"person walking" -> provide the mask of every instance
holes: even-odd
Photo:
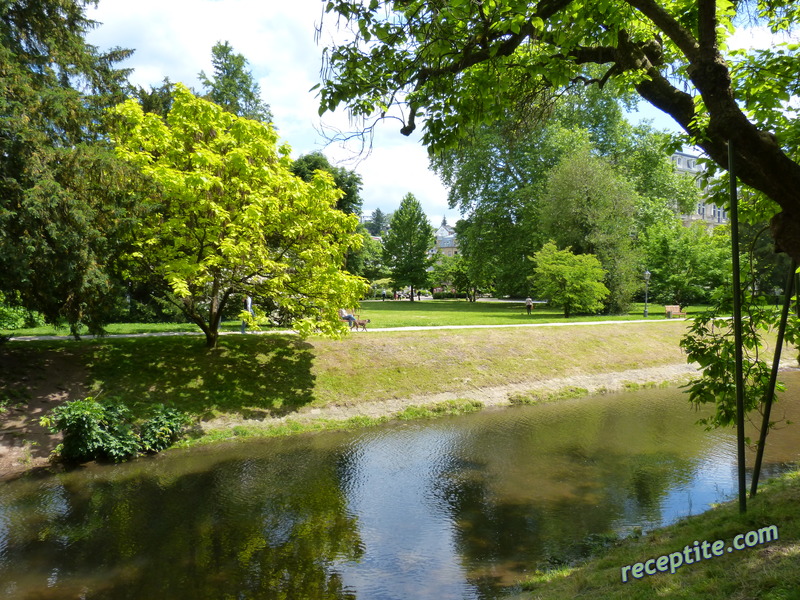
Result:
[[[529,315],[531,315],[532,305],[533,307],[533,302],[531,298],[527,297],[525,301],[526,308],[528,316]]]

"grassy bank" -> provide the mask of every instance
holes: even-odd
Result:
[[[657,530],[643,537],[626,539],[603,551],[602,555],[578,566],[534,575],[523,584],[534,599],[546,600],[578,597],[587,600],[649,600],[653,598],[676,600],[729,600],[733,599],[786,600],[800,598],[800,482],[800,472],[795,472],[762,484],[758,495],[748,503],[748,512],[739,515],[737,502],[728,502],[702,514],[684,519],[674,525]],[[635,578],[626,570],[628,582],[622,583],[622,568],[662,556],[667,556],[694,547],[695,542],[712,544],[717,540],[724,540],[720,556],[716,556],[708,549],[709,558],[676,567],[674,575],[669,570]],[[779,539],[739,550],[733,549],[734,537],[773,525],[777,528]],[[650,563],[649,569],[654,571],[656,563]],[[691,549],[688,558],[695,560]]]
[[[63,400],[91,395],[116,399],[137,415],[144,415],[153,404],[167,404],[202,420],[228,421],[261,420],[271,417],[293,417],[333,405],[349,407],[395,399],[412,404],[426,404],[420,398],[444,393],[460,398],[477,389],[514,384],[531,385],[556,378],[617,372],[629,369],[683,363],[685,359],[677,344],[686,326],[681,321],[511,329],[404,331],[349,335],[343,340],[312,338],[302,340],[292,335],[224,335],[217,349],[209,351],[197,336],[182,336],[25,342],[0,345],[0,395],[8,399],[29,397],[33,380],[45,378],[50,381],[50,389],[68,388]],[[38,415],[42,405],[31,401]]]
[[[564,328],[388,332],[378,335],[351,335],[342,341],[317,338],[301,340],[293,336],[230,336],[223,339],[219,348],[208,352],[200,340],[192,337],[129,338],[82,342],[76,346],[89,371],[89,385],[93,392],[118,397],[136,411],[154,402],[166,403],[196,415],[210,417],[225,413],[254,418],[289,414],[303,409],[436,394],[568,376],[612,372],[685,361],[677,343],[686,326],[677,322],[587,326]]]

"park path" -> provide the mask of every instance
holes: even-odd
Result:
[[[643,319],[635,320],[616,320],[598,321],[531,323],[508,324],[468,325],[418,326],[372,328],[368,329],[367,333],[394,331],[410,331],[474,329],[521,328],[561,327],[576,326],[607,325],[620,325],[642,323],[673,323],[677,321],[683,321],[687,319],[661,319],[655,320]],[[124,334],[110,334],[103,336],[95,336],[91,335],[81,336],[81,339],[131,338],[142,337],[158,337],[192,335],[197,337],[204,334],[199,331],[194,332],[155,332]],[[72,337],[68,335],[45,335],[43,336],[23,336],[11,337],[8,341],[66,340]],[[269,331],[247,331],[249,335],[295,334],[294,330],[271,330]],[[220,332],[220,335],[243,335],[239,332],[231,332]]]

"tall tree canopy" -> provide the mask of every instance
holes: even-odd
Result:
[[[345,168],[332,165],[324,154],[320,152],[314,152],[301,156],[292,164],[292,172],[305,181],[311,181],[318,169],[330,173],[337,187],[343,192],[337,203],[337,208],[343,212],[360,216],[362,204],[360,193],[362,186],[362,180],[360,175],[354,171]]]
[[[417,199],[410,192],[403,199],[398,210],[393,213],[389,231],[384,237],[384,262],[391,272],[392,283],[397,288],[411,286],[411,298],[413,302],[413,291],[427,284],[427,270],[432,261],[428,253],[435,243],[434,230]]]
[[[800,124],[787,100],[798,92],[798,46],[786,43],[756,51],[731,51],[727,45],[736,23],[752,14],[773,32],[785,31],[800,19],[800,5],[790,0],[756,0],[752,2],[721,2],[714,0],[543,0],[536,2],[504,0],[489,3],[470,0],[406,0],[354,3],[349,0],[330,0],[327,10],[349,20],[355,36],[327,52],[327,75],[321,90],[321,110],[331,110],[345,102],[358,117],[382,113],[398,103],[405,112],[402,133],[409,134],[423,117],[425,143],[432,149],[453,143],[466,123],[500,116],[511,106],[541,107],[537,99],[572,85],[617,83],[635,91],[648,102],[671,116],[718,165],[728,165],[728,140],[732,141],[740,180],[771,198],[772,232],[780,248],[800,260],[800,166],[797,155]],[[587,66],[602,66],[599,77]]]
[[[209,77],[202,71],[197,75],[206,91],[206,98],[222,107],[235,115],[264,122],[272,122],[272,116],[269,105],[262,100],[260,87],[253,77],[252,72],[247,69],[249,61],[242,55],[234,52],[228,41],[215,44],[212,49],[212,56],[213,74]]]
[[[336,309],[355,304],[366,291],[365,281],[341,270],[346,251],[361,241],[356,233],[357,219],[333,208],[340,194],[329,175],[319,170],[309,184],[290,173],[289,147],[276,147],[277,135],[269,124],[234,116],[213,103],[197,98],[179,83],[166,122],[157,114],[145,113],[134,99],[121,104],[110,113],[109,126],[119,154],[158,184],[159,192],[145,201],[147,212],[135,233],[136,251],[131,254],[132,270],[159,278],[173,302],[205,333],[208,347],[216,346],[220,321],[228,301],[248,294],[257,303],[277,303],[283,311],[295,317],[294,327],[303,334],[314,330],[333,335],[344,330]]]
[[[69,323],[76,333],[81,322],[99,333],[117,297],[110,271],[133,214],[130,197],[123,189],[133,175],[114,157],[97,126],[102,109],[123,100],[127,72],[113,66],[131,53],[118,48],[102,54],[84,41],[84,34],[96,24],[85,17],[84,6],[93,3],[79,0],[20,0],[0,2],[0,274],[0,290],[6,301],[42,312],[50,323]]]
[[[541,217],[542,230],[562,248],[571,247],[576,253],[596,255],[606,272],[605,284],[610,292],[607,302],[609,310],[614,313],[625,312],[628,308],[633,295],[638,288],[637,272],[638,262],[632,243],[635,207],[637,203],[636,193],[631,184],[617,173],[611,165],[599,157],[592,156],[590,149],[585,146],[577,148],[550,171],[542,198]]]

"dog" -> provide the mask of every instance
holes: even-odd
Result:
[[[359,320],[357,319],[351,323],[351,330],[354,329],[357,331],[360,329],[366,332],[367,330],[367,324],[372,321],[369,319],[365,319]]]

